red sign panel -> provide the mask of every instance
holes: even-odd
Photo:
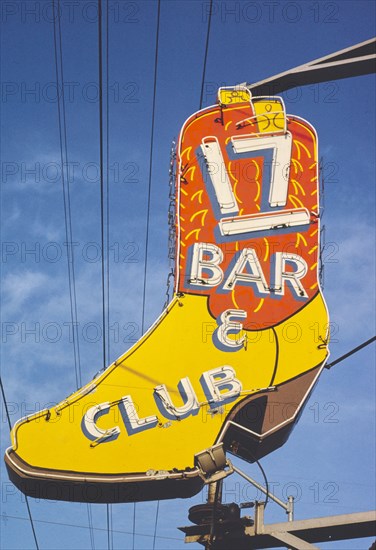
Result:
[[[179,146],[180,180],[180,196],[178,218],[178,233],[180,237],[178,291],[190,294],[207,295],[210,314],[219,320],[223,312],[236,310],[243,319],[244,329],[258,330],[275,325],[285,320],[305,305],[318,292],[317,269],[318,245],[318,191],[317,140],[315,130],[305,121],[298,117],[285,115],[282,100],[255,98],[245,103],[215,106],[189,118],[182,129]]]

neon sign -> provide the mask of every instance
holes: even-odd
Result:
[[[11,480],[25,493],[42,498],[99,502],[119,502],[192,496],[203,486],[194,456],[220,442],[226,451],[251,462],[275,450],[286,441],[328,357],[328,316],[318,279],[320,225],[317,140],[315,131],[306,121],[294,115],[287,115],[281,98],[252,98],[247,88],[219,89],[218,104],[193,114],[182,127],[177,148],[176,209],[177,262],[175,296],[148,332],[128,351],[90,383],[55,406],[20,420],[12,429],[12,443],[5,458]]]

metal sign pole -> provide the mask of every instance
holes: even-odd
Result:
[[[212,505],[212,517],[209,540],[205,547],[205,550],[210,550],[212,549],[215,538],[216,514],[218,506],[222,501],[222,491],[223,479],[209,484],[208,489],[208,494],[207,503]]]

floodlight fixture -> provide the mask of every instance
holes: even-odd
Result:
[[[200,476],[206,484],[218,481],[232,474],[234,470],[231,461],[227,459],[223,447],[223,443],[220,443],[213,446],[196,454],[195,455],[195,463],[199,470],[199,474]]]

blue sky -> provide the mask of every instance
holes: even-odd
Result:
[[[2,1],[1,61],[2,79],[1,126],[2,334],[1,371],[12,421],[65,397],[75,389],[64,224],[51,15],[50,1]],[[374,335],[375,135],[375,79],[373,75],[296,89],[283,94],[288,112],[305,118],[317,128],[325,178],[323,218],[326,230],[324,291],[333,325],[332,360]],[[140,336],[153,81],[153,72],[157,5],[155,1],[120,1],[110,2],[110,243],[111,247],[110,290],[111,360],[116,358]],[[297,496],[296,518],[370,510],[375,504],[374,346],[368,348],[323,374],[298,425],[287,444],[262,462],[278,497],[286,499],[288,492]],[[217,86],[256,81],[375,36],[375,3],[370,1],[314,2],[215,1],[205,82],[204,106],[214,103]],[[78,315],[83,382],[87,382],[101,366],[101,342],[98,335],[101,319],[100,239],[98,167],[97,30],[94,2],[61,0],[68,148],[71,176],[72,223],[75,246]],[[167,248],[168,169],[170,145],[186,118],[198,109],[207,20],[207,2],[162,0],[151,204],[151,228],[147,278],[146,325],[151,324],[163,307],[168,269]],[[91,548],[86,505],[30,500],[40,549]],[[1,549],[34,548],[23,496],[11,485],[1,463]],[[155,548],[165,549],[184,548],[183,536],[175,527],[186,524],[188,507],[205,499],[202,493],[190,501],[161,501]],[[114,548],[132,548],[133,504],[113,505]],[[156,502],[137,504],[135,549],[152,549]],[[256,492],[235,475],[225,481],[225,500],[240,502],[255,498]],[[95,548],[107,548],[105,505],[92,505]],[[339,550],[369,548],[371,540],[325,544],[320,547]],[[1,454],[10,443],[3,407],[1,421]],[[283,521],[285,515],[274,504],[268,504],[267,521]],[[240,468],[261,481],[257,467],[235,461]]]

